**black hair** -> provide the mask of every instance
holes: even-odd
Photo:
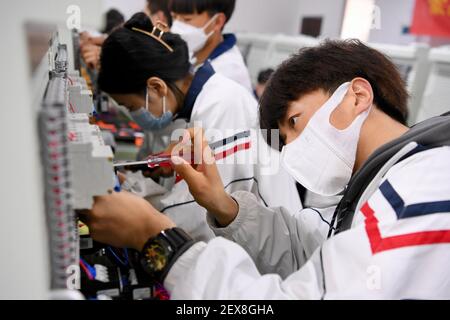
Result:
[[[230,20],[233,14],[235,7],[235,0],[170,0],[169,8],[171,12],[182,14],[191,14],[198,13],[200,14],[206,11],[210,16],[212,16],[218,13],[223,13],[226,17],[226,23]]]
[[[131,29],[138,28],[152,33],[153,27],[151,21],[147,15],[143,13],[137,13],[122,27],[115,30],[106,40],[103,45],[100,64],[101,66],[98,79],[98,83],[101,90],[111,94],[120,94],[141,93],[145,91],[147,79],[151,77],[160,77],[173,91],[175,82],[184,78],[189,74],[190,67],[188,49],[186,44],[178,35],[167,32],[161,37],[167,44],[172,47],[173,51],[172,53],[159,41],[146,34]]]
[[[274,72],[274,69],[270,68],[266,69],[265,69],[259,72],[257,79],[257,80],[259,84],[266,84],[268,81],[270,77]]]
[[[102,31],[102,33],[106,34],[110,34],[113,30],[123,24],[125,21],[123,14],[119,11],[115,9],[110,9],[105,15],[105,26]]]
[[[261,98],[259,111],[261,128],[270,130],[279,128],[279,123],[285,116],[290,103],[299,99],[303,96],[316,90],[322,89],[331,95],[341,84],[351,81],[357,77],[365,78],[371,85],[374,95],[374,102],[379,109],[392,118],[405,125],[408,113],[407,106],[409,95],[405,83],[396,67],[391,60],[378,51],[368,47],[358,40],[349,40],[327,40],[318,46],[303,49],[282,64],[271,77]],[[270,135],[268,133],[268,143],[271,144]]]
[[[169,1],[167,0],[147,0],[147,6],[150,11],[152,14],[156,13],[160,11],[163,13],[167,20],[169,27],[171,27],[173,19],[169,9]]]

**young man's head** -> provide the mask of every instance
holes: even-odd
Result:
[[[343,83],[350,82],[350,86],[342,102],[331,115],[330,123],[338,129],[343,129],[349,126],[357,116],[373,107],[402,124],[406,124],[408,95],[405,84],[395,66],[387,57],[357,40],[335,41],[328,40],[316,47],[301,49],[299,53],[283,63],[272,76],[261,99],[260,114],[261,129],[280,129],[281,145],[288,144],[298,137],[315,113]]]
[[[172,17],[169,9],[169,5],[168,0],[147,0],[146,14],[149,16],[153,24],[156,25],[157,22],[160,21],[166,24],[170,27],[172,24]]]
[[[409,129],[402,124],[406,121],[408,95],[403,81],[392,62],[379,52],[368,47],[357,40],[327,41],[317,47],[304,49],[283,64],[271,77],[261,100],[260,119],[262,129],[279,129],[279,137],[282,146],[281,162],[286,171],[308,190],[322,196],[342,195],[353,174],[359,170],[373,152],[383,145],[398,138]],[[272,133],[268,137],[269,143],[274,146],[271,138]]]
[[[235,0],[170,0],[169,6],[174,22],[172,32],[180,34],[187,43],[190,51],[194,54],[200,53],[200,58],[206,58],[222,40],[222,30],[233,14],[235,6]]]

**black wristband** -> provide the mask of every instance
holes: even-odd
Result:
[[[174,228],[163,231],[155,237],[148,240],[141,253],[141,264],[146,272],[156,280],[163,282],[168,273],[179,257],[191,247],[195,242],[184,230],[177,228]]]

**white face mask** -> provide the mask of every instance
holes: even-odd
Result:
[[[283,168],[307,189],[314,193],[325,196],[332,196],[342,194],[352,175],[361,128],[369,113],[371,108],[359,115],[346,129],[340,130],[332,126],[329,119],[332,113],[342,102],[351,83],[343,83],[330,98],[312,117],[303,131],[295,140],[283,147],[281,157]]]
[[[209,20],[203,28],[198,28],[186,23],[179,20],[175,20],[171,28],[171,32],[174,33],[179,34],[186,43],[187,43],[191,58],[193,57],[193,55],[203,48],[209,38],[214,32],[213,30],[208,34],[204,31],[214,22],[217,17],[217,13]]]

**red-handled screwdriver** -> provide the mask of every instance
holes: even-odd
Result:
[[[172,167],[171,155],[166,153],[159,153],[161,154],[150,155],[147,159],[142,161],[126,162],[118,163],[114,164],[114,169],[117,170],[120,168],[126,168],[132,170],[143,170],[154,169],[160,167]],[[230,137],[210,144],[210,148],[214,151],[219,148],[242,139],[249,138],[250,136],[250,132],[246,131]],[[243,143],[237,144],[230,148],[222,151],[215,153],[215,159],[218,160],[225,158],[230,155],[239,151],[245,150],[249,149],[251,145],[250,141],[244,141]],[[195,163],[194,153],[192,153],[190,159],[186,159],[181,153],[179,157],[183,157],[187,161],[194,165]]]

